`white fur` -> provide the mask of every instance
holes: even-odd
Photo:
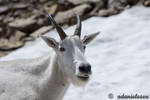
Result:
[[[76,85],[80,86],[86,83],[88,81],[82,81],[77,78],[77,75],[80,74],[77,67],[80,62],[87,62],[84,56],[83,44],[82,43],[78,36],[70,36],[72,37],[68,37],[59,44],[62,45],[66,48],[66,51],[62,53],[57,50],[55,50],[56,53],[53,58],[52,57],[50,61],[50,56],[40,57],[40,58],[24,60],[25,59],[17,60],[0,62],[0,100],[62,100],[63,97],[68,87],[71,82]]]

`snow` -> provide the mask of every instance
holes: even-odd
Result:
[[[87,59],[91,62],[93,74],[89,83],[84,87],[76,87],[71,85],[66,94],[63,100],[110,100],[108,97],[109,92],[114,94],[114,100],[117,100],[117,95],[121,95],[124,93],[129,95],[138,93],[144,95],[150,95],[150,80],[149,82],[150,73],[150,24],[149,26],[150,20],[150,9],[142,6],[137,6],[123,12],[121,14],[105,18],[99,17],[93,17],[83,22],[82,32],[82,36],[99,31],[102,33],[87,47],[86,54]],[[29,59],[30,58],[34,58],[54,52],[39,38],[34,41],[26,43],[24,47],[15,51],[11,53],[7,56],[0,59],[0,61],[16,59],[21,58]],[[46,34],[53,37],[58,39],[58,35],[57,35],[54,30]],[[75,26],[73,26],[64,31],[69,34],[73,33]]]

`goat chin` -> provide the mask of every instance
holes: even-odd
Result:
[[[79,79],[76,77],[75,78],[74,77],[72,81],[71,79],[71,83],[75,86],[81,87],[86,85],[87,84],[89,80],[84,81]]]

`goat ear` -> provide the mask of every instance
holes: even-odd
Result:
[[[47,44],[49,46],[55,49],[57,49],[59,44],[55,39],[45,36],[41,36],[41,37]]]
[[[86,36],[85,35],[82,41],[86,46],[88,44],[101,32],[97,32]]]

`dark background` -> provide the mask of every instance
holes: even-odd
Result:
[[[45,12],[47,12],[53,16],[58,24],[60,24],[64,29],[76,23],[76,20],[74,16],[74,13],[76,13],[80,16],[82,20],[84,20],[90,17],[95,16],[108,17],[113,15],[118,14],[124,10],[132,7],[138,5],[143,5],[149,8],[150,4],[150,0],[27,0],[0,0],[0,57],[7,55],[7,54],[16,49],[22,47],[25,43],[26,41],[30,41],[36,39],[38,36],[43,34],[53,29],[53,27],[47,17]]]

